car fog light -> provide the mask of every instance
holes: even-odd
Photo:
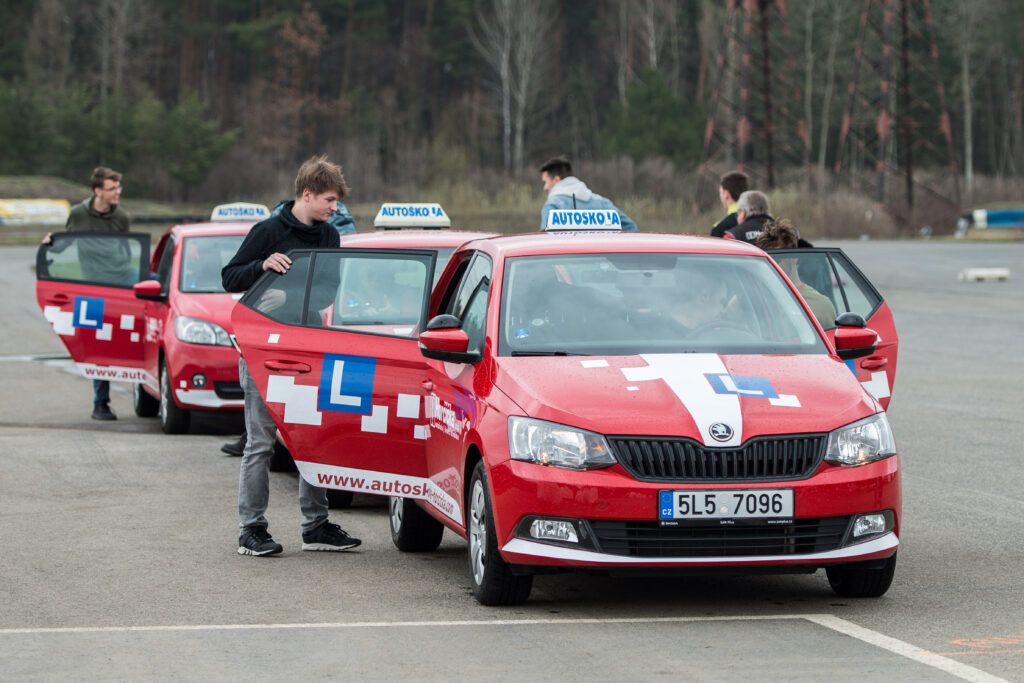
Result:
[[[197,388],[201,388],[205,387],[207,380],[204,374],[200,373],[192,375],[191,381],[193,386]]]
[[[853,531],[853,537],[858,538],[864,536],[886,532],[886,519],[884,514],[880,513],[860,515],[855,521]]]
[[[571,543],[579,543],[578,536],[575,527],[572,522],[557,520],[553,520],[537,519],[532,522],[530,528],[530,533],[531,537],[541,540],[547,540]]]

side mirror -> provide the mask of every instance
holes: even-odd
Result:
[[[453,315],[440,315],[431,319],[428,323],[425,330],[419,334],[419,345],[422,355],[428,358],[449,362],[476,364],[481,358],[481,354],[477,351],[468,351],[469,338],[466,332],[461,329],[461,321]]]
[[[836,320],[835,343],[837,354],[843,360],[855,359],[872,354],[875,350],[878,340],[878,334],[872,329],[867,327],[863,317],[856,313],[849,312],[841,314]]]
[[[135,297],[142,300],[159,301],[167,301],[167,296],[163,293],[161,283],[156,280],[144,280],[133,285],[133,289]]]

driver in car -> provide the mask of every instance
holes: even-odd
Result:
[[[688,336],[695,332],[714,327],[712,323],[723,319],[728,301],[728,293],[726,284],[711,273],[701,269],[690,268],[674,272],[676,287],[673,297],[668,307],[666,321],[668,326],[676,328],[680,336]]]

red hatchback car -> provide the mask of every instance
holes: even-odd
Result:
[[[638,569],[720,571],[751,569],[804,572],[825,568],[834,591],[846,596],[879,596],[889,588],[895,568],[901,521],[900,481],[895,443],[884,410],[895,374],[897,338],[892,316],[880,295],[839,249],[798,250],[800,278],[830,299],[839,315],[836,326],[823,330],[791,279],[766,253],[746,244],[701,238],[644,234],[578,235],[537,234],[476,240],[460,246],[433,288],[434,251],[357,248],[292,253],[293,267],[286,275],[267,274],[243,298],[231,316],[240,347],[303,477],[319,486],[392,496],[389,515],[393,540],[402,551],[435,550],[446,528],[467,539],[473,595],[484,604],[514,604],[527,600],[535,573],[566,570],[632,572]],[[277,309],[263,308],[264,292],[305,287],[305,296]],[[361,301],[384,273],[389,286],[374,305],[346,306]]]
[[[135,413],[144,417],[159,416],[164,433],[181,433],[188,430],[191,411],[242,411],[244,403],[238,376],[238,352],[231,342],[231,311],[240,296],[226,293],[221,286],[220,268],[233,256],[255,220],[268,215],[265,208],[251,219],[172,226],[159,240],[150,259],[148,234],[86,233],[56,233],[52,247],[41,246],[37,260],[37,301],[82,373],[89,378],[132,382]]]

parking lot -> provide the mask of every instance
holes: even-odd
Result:
[[[294,678],[299,673],[362,679],[641,679],[936,680],[1024,680],[1024,531],[1024,392],[1024,244],[912,242],[849,242],[841,245],[887,299],[896,317],[901,353],[890,417],[900,451],[904,499],[902,547],[893,588],[881,600],[836,599],[822,572],[811,576],[723,576],[626,580],[574,574],[537,577],[531,600],[522,607],[500,609],[480,607],[469,593],[465,543],[448,533],[438,552],[404,556],[391,545],[383,500],[358,497],[352,510],[332,512],[333,519],[365,542],[357,553],[301,553],[295,475],[273,474],[269,518],[284,555],[260,560],[236,555],[238,460],[218,452],[241,421],[197,420],[189,435],[164,436],[154,420],[134,417],[127,389],[115,385],[112,407],[121,419],[113,423],[92,422],[90,384],[70,371],[63,348],[35,305],[32,247],[0,247],[0,377],[6,390],[0,412],[0,586],[0,653],[4,677],[14,680],[171,678],[208,679]],[[964,267],[1010,267],[1014,276],[1007,282],[959,283],[956,275]]]

